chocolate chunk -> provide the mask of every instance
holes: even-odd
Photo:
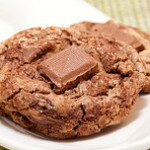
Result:
[[[144,45],[135,37],[129,33],[125,32],[120,28],[119,27],[119,26],[111,22],[109,22],[105,24],[101,30],[101,31],[104,36],[110,36],[115,39],[118,43],[124,43],[130,45],[136,49],[138,51],[142,51],[144,49]]]
[[[40,43],[40,46],[35,48],[35,47],[26,48],[26,49],[23,53],[23,61],[27,63],[29,63],[33,60],[37,58],[42,55],[43,55],[52,49],[52,44],[50,43]]]
[[[39,71],[50,79],[54,84],[56,86],[56,90],[59,91],[63,91],[69,88],[71,88],[78,84],[81,80],[86,79],[97,72],[97,62],[88,54],[82,50],[78,49],[78,47],[74,45],[70,47],[58,53],[57,53],[52,57],[42,62],[38,67]]]

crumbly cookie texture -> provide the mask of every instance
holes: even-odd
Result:
[[[130,30],[134,31],[132,33],[134,32],[135,36],[144,43],[145,48],[144,50],[139,52],[140,57],[145,64],[146,66],[146,79],[144,88],[142,89],[142,93],[150,93],[150,56],[149,58],[150,54],[150,34],[144,32],[136,28],[130,27],[129,26]]]
[[[149,61],[150,63],[150,56],[149,58],[150,52],[150,35],[136,28],[130,26],[126,26],[121,24],[115,23],[113,21],[109,21],[105,23],[104,23],[82,22],[77,24],[72,25],[71,28],[73,28],[77,30],[85,31],[98,36],[102,36],[109,39],[115,39],[117,42],[126,44],[130,45],[136,49],[139,54],[141,58],[144,62],[146,66],[146,80],[145,85],[142,90],[141,92],[144,93],[150,93],[150,69],[149,71],[150,66]]]
[[[64,28],[50,27],[45,29],[39,28],[32,28],[18,33],[9,39],[0,44],[0,114],[10,118],[16,123],[25,128],[37,131],[47,136],[61,139],[72,138],[89,135],[100,132],[103,128],[120,123],[126,119],[130,112],[140,92],[144,85],[145,79],[145,68],[136,51],[130,46],[119,44],[115,41],[106,39],[102,37],[95,37],[83,31],[75,30],[72,28]],[[83,51],[96,61],[98,71],[86,78],[79,79],[76,85],[71,88],[71,86],[61,93],[54,92],[54,84],[46,74],[41,74],[41,71],[38,69],[41,64],[67,48],[76,45],[77,49]]]

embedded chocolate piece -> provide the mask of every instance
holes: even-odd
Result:
[[[130,34],[126,32],[122,31],[123,30],[119,28],[116,24],[110,22],[108,23],[107,23],[103,26],[101,31],[104,36],[108,36],[107,35],[112,37],[113,38],[119,43],[124,43],[132,46],[138,51],[142,51],[144,48],[144,46],[137,38]]]
[[[42,52],[42,49],[36,48],[29,48],[31,49],[27,49],[23,54],[23,61],[27,63],[29,63],[39,55],[41,55],[45,50],[46,52],[45,48]]]
[[[88,54],[82,50],[78,49],[78,47],[74,45],[56,54],[52,57],[42,62],[38,67],[39,71],[50,79],[54,84],[56,86],[56,90],[60,91],[73,87],[82,80],[85,79],[86,79],[97,72],[97,62]]]
[[[43,55],[52,49],[52,44],[50,43],[40,43],[41,45],[40,46],[35,48],[36,47],[32,47],[25,49],[27,50],[23,52],[23,61],[27,63],[29,63],[33,60],[37,58],[42,55]]]

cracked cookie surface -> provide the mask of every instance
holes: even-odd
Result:
[[[150,69],[149,71],[150,65],[150,43],[150,36],[148,33],[144,32],[137,28],[113,22],[114,21],[109,21],[105,23],[83,22],[70,26],[76,30],[80,30],[88,32],[97,36],[102,36],[106,38],[112,38],[119,42],[120,43],[122,43],[130,45],[137,50],[143,62],[145,63],[146,67],[146,76],[145,85],[142,90],[141,93],[150,93]]]
[[[12,120],[21,126],[28,129],[37,131],[47,136],[62,139],[86,136],[100,132],[103,128],[120,123],[125,120],[134,104],[138,95],[144,84],[145,78],[145,68],[136,51],[132,47],[120,44],[114,41],[106,39],[102,37],[95,37],[83,31],[75,30],[71,28],[64,28],[50,27],[45,29],[39,28],[34,28],[22,31],[0,44],[0,114],[10,117]],[[39,71],[38,67],[41,63],[59,53],[74,44],[78,49],[85,52],[97,62],[97,67],[98,71],[85,79],[79,80],[75,86],[67,88],[63,93],[55,93],[53,82]]]

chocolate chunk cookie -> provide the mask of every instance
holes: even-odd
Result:
[[[130,46],[102,37],[97,37],[89,34],[83,31],[75,30],[72,28],[64,28],[50,27],[45,29],[39,28],[33,28],[18,33],[9,39],[0,44],[0,107],[1,115],[11,118],[14,122],[27,129],[36,131],[50,137],[61,139],[72,138],[89,135],[100,132],[103,128],[120,123],[126,119],[137,98],[139,93],[144,86],[145,78],[145,68],[135,49]]]
[[[103,24],[99,23],[86,22],[82,22],[74,25],[71,27],[78,30],[83,30],[91,33],[92,34],[99,36],[102,36],[106,38],[111,38],[118,42],[118,43],[122,43],[130,45],[137,50],[141,58],[144,62],[146,66],[146,80],[145,85],[141,92],[144,93],[150,93],[150,56],[150,35],[136,28],[115,23],[113,21],[109,21]]]

